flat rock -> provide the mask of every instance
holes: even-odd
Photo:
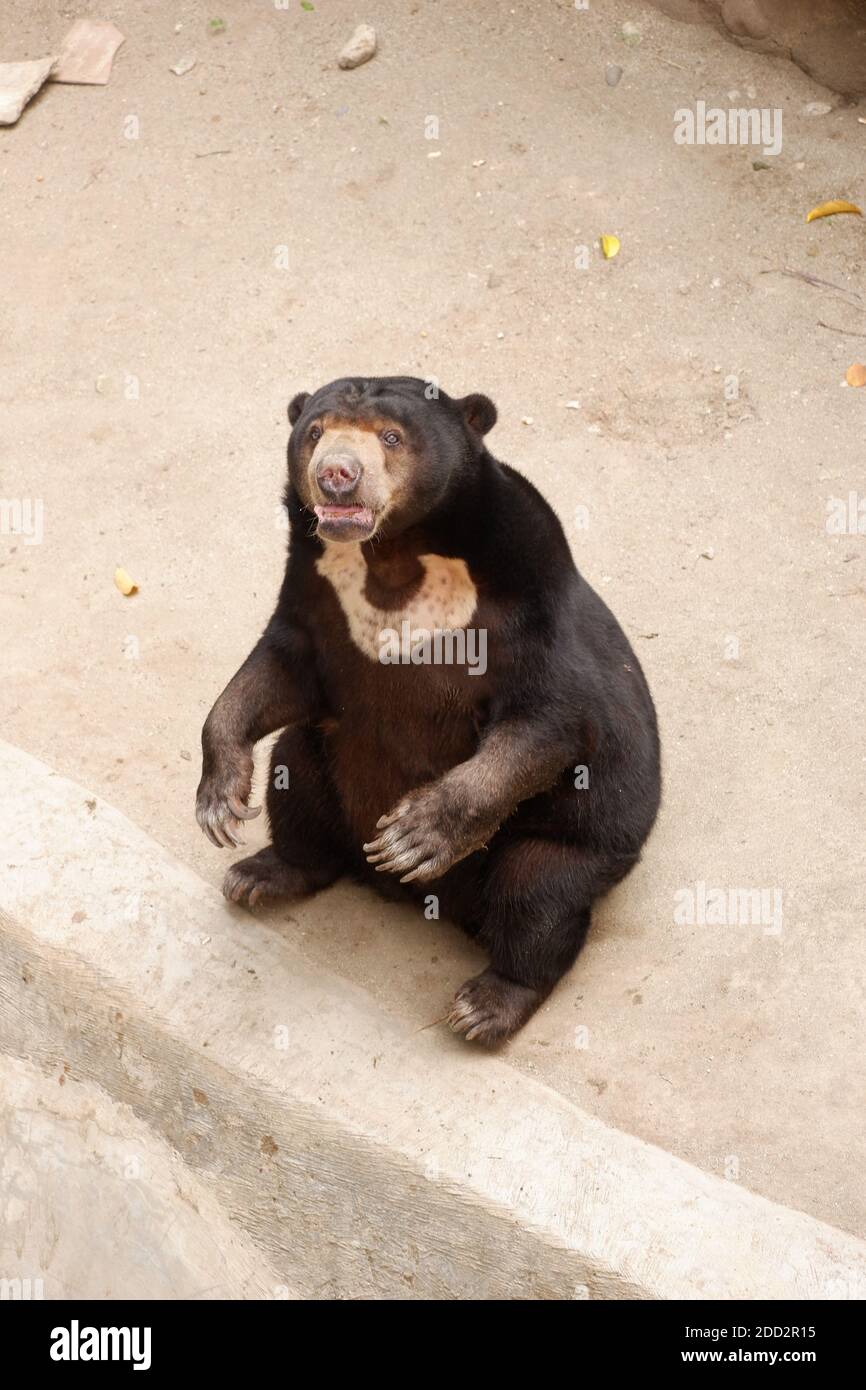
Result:
[[[370,60],[375,54],[377,47],[377,40],[375,31],[371,25],[363,24],[358,26],[351,37],[343,48],[338,58],[338,66],[343,69],[353,69]]]
[[[0,125],[12,125],[17,121],[27,103],[43,85],[53,65],[53,58],[32,61],[0,64]]]
[[[114,55],[125,40],[124,36],[110,21],[96,21],[88,19],[77,19],[66,36],[51,79],[56,82],[85,85],[106,85],[109,81]]]

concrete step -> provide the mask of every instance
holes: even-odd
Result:
[[[12,1184],[4,1184],[5,1219],[0,1228],[0,1278],[41,1279],[45,1297],[257,1297],[456,1299],[715,1298],[862,1298],[866,1293],[866,1243],[716,1178],[583,1113],[554,1092],[438,1029],[421,1032],[381,1011],[363,991],[308,964],[283,935],[223,899],[117,811],[16,748],[0,743],[0,1056],[0,1133]]]

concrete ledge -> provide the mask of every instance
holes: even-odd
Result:
[[[30,1164],[30,1197],[39,1196],[61,1238],[62,1260],[31,1213],[36,1202],[8,1195],[0,1243],[0,1277],[43,1278],[45,1296],[158,1297],[209,1295],[238,1297],[539,1299],[570,1298],[861,1298],[866,1296],[866,1243],[721,1181],[580,1112],[555,1093],[437,1030],[414,1033],[345,981],[312,969],[275,929],[234,909],[115,810],[20,751],[0,743],[0,910],[0,1052],[10,1059],[0,1075],[3,1148],[35,1146],[44,1161]],[[121,1133],[110,1152],[129,1157],[100,1221],[76,1222],[64,1201],[86,1173],[106,1170],[105,1134]],[[165,1212],[198,1209],[157,1278]],[[41,1119],[36,1135],[20,1122],[27,1109]],[[127,1240],[120,1209],[135,1229]]]
[[[206,1185],[164,1140],[94,1084],[40,1072],[35,1066],[0,1055],[0,1131],[3,1157],[0,1208],[0,1278],[21,1280],[8,1291],[13,1296],[107,1299],[133,1294],[142,1299],[268,1298],[293,1296],[241,1228],[232,1224]]]

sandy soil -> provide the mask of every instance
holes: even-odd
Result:
[[[827,500],[863,494],[866,392],[843,387],[845,368],[866,350],[866,304],[774,272],[785,265],[855,291],[862,278],[866,225],[853,216],[805,224],[805,211],[828,197],[863,200],[865,127],[849,107],[789,64],[734,47],[710,29],[680,25],[637,3],[462,3],[272,5],[266,1],[75,5],[7,0],[0,15],[0,59],[35,58],[54,50],[77,13],[112,18],[127,36],[107,89],[48,86],[0,140],[2,496],[43,502],[44,542],[0,534],[3,734],[114,803],[215,884],[227,863],[200,835],[193,817],[200,722],[271,612],[285,544],[279,514],[288,398],[343,372],[435,374],[449,391],[485,390],[501,409],[491,446],[544,489],[568,527],[579,565],[612,605],[635,643],[657,699],[665,746],[665,806],[640,868],[603,906],[579,966],[510,1049],[508,1059],[598,1114],[711,1170],[861,1234],[866,1233],[862,1138],[864,938],[864,536],[826,532]],[[308,904],[258,913],[248,930],[285,932],[315,959],[359,981],[412,1028],[436,1020],[480,956],[457,932],[343,884]],[[743,105],[784,111],[783,151],[769,160],[753,147],[686,147],[673,142],[673,111],[697,102]],[[783,926],[676,924],[676,893],[696,883],[782,893]],[[335,55],[360,18],[380,29],[379,55],[354,73],[337,70]],[[141,591],[124,599],[111,582],[116,564],[129,569]],[[602,232],[621,237],[620,256],[605,263],[594,244]],[[187,53],[198,65],[180,79],[168,69]],[[608,63],[625,69],[618,87],[605,84]],[[815,100],[835,106],[821,118],[802,112]],[[634,47],[620,36],[625,21],[641,30]],[[424,139],[427,117],[439,118],[439,140]]]

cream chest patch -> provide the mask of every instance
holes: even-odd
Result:
[[[398,631],[412,644],[429,633],[456,631],[467,628],[477,606],[477,591],[464,561],[432,554],[419,556],[424,573],[420,586],[403,608],[393,610],[379,608],[371,604],[364,592],[367,575],[367,566],[358,543],[326,543],[323,554],[316,562],[318,572],[331,583],[345,615],[352,641],[366,656],[375,661],[380,661],[384,631]]]

